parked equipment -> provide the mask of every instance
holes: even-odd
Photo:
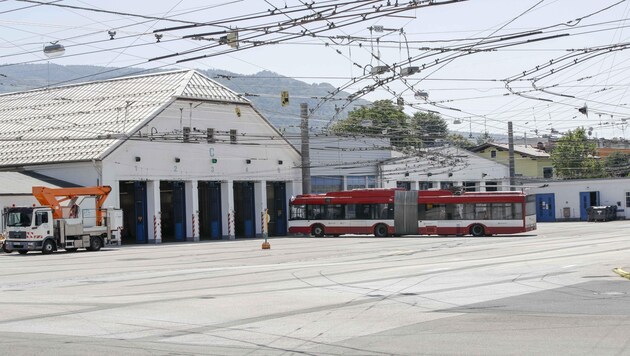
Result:
[[[596,221],[606,221],[615,220],[617,217],[617,206],[613,205],[609,206],[592,206],[587,208],[588,220],[589,222]]]
[[[103,245],[118,245],[120,241],[120,231],[123,225],[122,210],[113,208],[103,209],[102,206],[111,190],[110,186],[95,186],[95,187],[61,188],[32,187],[33,196],[40,202],[41,206],[26,207],[5,207],[6,236],[5,247],[10,250],[17,251],[21,254],[25,254],[29,251],[42,251],[45,255],[62,248],[72,253],[79,248],[85,248],[90,251],[99,251]],[[95,209],[81,209],[77,203],[78,198],[94,197],[95,203]]]

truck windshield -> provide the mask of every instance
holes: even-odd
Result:
[[[12,208],[7,211],[7,226],[20,227],[31,226],[32,213],[34,211],[30,208]]]

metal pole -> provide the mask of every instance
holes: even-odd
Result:
[[[508,133],[509,155],[509,170],[510,186],[510,190],[513,191],[515,190],[515,166],[514,149],[514,145],[513,128],[511,120],[508,124]]]
[[[302,167],[302,194],[307,194],[311,192],[310,152],[309,136],[308,127],[308,103],[300,103],[301,115],[301,145]]]

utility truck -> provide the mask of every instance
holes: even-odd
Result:
[[[8,250],[17,251],[21,254],[25,254],[31,251],[40,251],[44,254],[48,254],[60,249],[64,249],[69,252],[74,252],[81,248],[85,248],[90,251],[99,251],[103,245],[119,245],[123,219],[122,210],[111,208],[104,209],[102,206],[111,190],[110,186],[96,186],[92,187],[60,188],[32,187],[32,194],[41,205],[29,207],[5,207],[5,246]],[[95,202],[95,209],[83,209],[77,204],[78,198],[93,198]]]

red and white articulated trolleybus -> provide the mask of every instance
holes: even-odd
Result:
[[[510,234],[536,230],[536,217],[535,196],[516,191],[496,192],[466,192],[446,190],[407,191],[395,189],[364,189],[316,194],[299,195],[290,201],[289,233],[296,234],[313,235],[319,237],[327,235],[338,236],[344,234],[372,234],[378,237],[397,235],[458,235],[488,236],[496,234]]]

